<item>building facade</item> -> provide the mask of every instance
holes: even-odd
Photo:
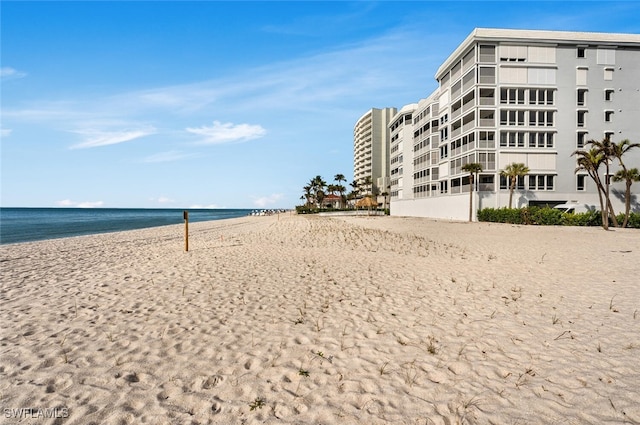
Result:
[[[640,35],[491,29],[475,29],[440,67],[435,75],[439,88],[417,104],[407,105],[390,123],[391,145],[391,214],[456,219],[467,219],[470,186],[469,175],[461,169],[466,163],[480,163],[483,171],[478,175],[474,209],[507,207],[509,198],[508,181],[499,174],[510,163],[525,163],[530,174],[518,180],[513,202],[514,207],[575,202],[585,203],[599,209],[597,189],[586,173],[576,171],[575,150],[584,148],[587,141],[608,138],[616,143],[625,139],[640,143]],[[623,212],[625,184],[621,182],[611,184],[611,198],[616,212]],[[411,135],[395,126],[406,107],[411,114]],[[625,160],[627,167],[640,167],[640,149],[634,149]],[[635,211],[640,211],[640,185],[635,184],[632,206]],[[400,150],[401,174],[394,178],[394,157]],[[618,164],[614,159],[610,174],[617,172]]]
[[[389,126],[390,132],[390,181],[387,190],[392,200],[405,199],[413,199],[411,187],[405,187],[405,172],[409,177],[413,172],[413,167],[411,162],[413,145],[413,115],[418,105],[416,104],[405,105],[392,119]],[[405,164],[404,160],[405,156],[408,160]]]
[[[354,180],[359,183],[363,183],[367,178],[371,178],[372,187],[362,187],[364,194],[381,193],[388,187],[390,174],[389,145],[390,136],[389,127],[390,121],[397,111],[395,107],[381,109],[373,108],[364,114],[357,122],[354,128]]]

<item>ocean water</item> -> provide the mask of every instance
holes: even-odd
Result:
[[[120,209],[98,208],[93,209],[75,208],[0,208],[0,244],[5,244],[111,232],[137,229],[183,223],[183,209]],[[248,215],[252,211],[247,209],[194,209],[189,211],[189,222],[196,222],[234,218]]]

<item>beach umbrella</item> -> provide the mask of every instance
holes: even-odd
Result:
[[[364,197],[356,202],[356,207],[367,207],[370,211],[371,207],[377,207],[378,205],[379,204],[370,197]]]

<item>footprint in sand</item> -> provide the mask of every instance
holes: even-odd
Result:
[[[204,389],[210,389],[216,386],[220,383],[223,382],[224,378],[222,376],[218,375],[214,375],[209,377],[203,382],[202,387]]]

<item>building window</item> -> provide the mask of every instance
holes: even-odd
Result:
[[[500,175],[500,189],[505,190],[510,188],[511,180],[506,177],[502,175]],[[524,183],[525,181],[523,176],[518,176],[516,180],[516,187],[514,187],[518,190],[523,190],[525,189],[525,185]]]
[[[477,190],[482,191],[494,191],[495,188],[494,183],[494,176],[492,175],[480,175],[479,177],[479,181],[477,185]]]
[[[587,89],[578,89],[577,92],[577,106],[585,106],[586,102]]]
[[[495,126],[495,119],[494,117],[495,111],[491,110],[482,110],[482,108],[479,112],[479,125],[485,127],[491,127]]]
[[[502,110],[500,113],[500,125],[515,126],[525,126],[525,111],[506,110]]]
[[[605,132],[604,134],[604,138],[607,139],[612,140],[612,139],[614,136],[614,132]]]
[[[440,130],[440,135],[441,141],[443,141],[448,140],[449,136],[448,127],[445,127]]]
[[[448,156],[448,145],[444,145],[440,147],[440,157],[441,159],[449,157]]]
[[[597,53],[597,65],[615,65],[615,49],[598,48]]]
[[[576,177],[576,190],[579,191],[585,191],[586,189],[586,178],[587,176],[583,174],[577,174]]]
[[[480,45],[479,48],[479,61],[482,62],[488,62],[492,63],[495,62],[495,46],[491,45]]]
[[[585,58],[586,56],[586,48],[584,47],[578,47],[577,50],[577,57],[580,58]]]
[[[612,89],[605,89],[604,93],[605,101],[611,101],[613,100],[614,90]]]
[[[528,148],[554,148],[554,132],[529,132],[529,139]]]
[[[479,134],[479,142],[478,147],[481,148],[495,148],[495,132],[491,131],[480,131]]]
[[[577,133],[577,139],[576,146],[579,150],[580,149],[584,148],[585,145],[586,135],[589,133],[580,131],[580,132]]]
[[[604,80],[607,81],[612,81],[614,72],[613,68],[605,68],[604,71]]]
[[[517,89],[513,88],[509,89],[503,88],[501,91],[501,104],[514,104],[523,105],[525,102],[525,89]]]
[[[525,132],[500,132],[500,147],[525,147]]]
[[[479,152],[478,155],[478,163],[482,166],[483,170],[487,171],[490,170],[495,170],[495,153],[487,152]]]
[[[483,84],[495,84],[495,68],[491,67],[481,67],[479,68],[478,77],[478,83]]]
[[[554,126],[553,111],[529,111],[529,126]]]
[[[506,177],[502,175],[500,175],[500,189],[505,190],[509,188],[508,186],[508,182]]]
[[[549,191],[554,190],[554,175],[528,175],[529,190],[544,190]]]
[[[585,127],[585,123],[587,111],[577,111],[577,126],[583,128],[581,127]]]
[[[612,122],[614,111],[605,111],[605,122]]]
[[[527,59],[527,46],[517,45],[502,45],[499,47],[500,55],[500,62],[525,62]]]
[[[554,101],[554,90],[550,89],[529,89],[529,105],[553,105]]]
[[[587,85],[587,74],[588,68],[584,67],[582,67],[576,69],[576,85],[583,86]]]
[[[448,193],[448,181],[441,181],[440,184],[440,192],[441,194],[445,194]]]

